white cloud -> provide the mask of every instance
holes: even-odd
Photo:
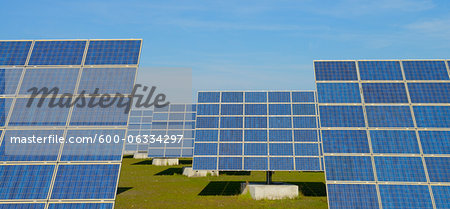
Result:
[[[419,21],[406,25],[405,28],[418,33],[429,36],[436,37],[444,38],[448,40],[449,38],[450,40],[450,18],[442,18],[438,19],[434,19],[423,21]]]

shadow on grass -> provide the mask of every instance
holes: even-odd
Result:
[[[239,195],[241,192],[241,184],[244,181],[212,181],[197,195],[202,196],[226,196]],[[297,185],[299,188],[299,192],[305,196],[316,197],[326,197],[326,187],[324,183],[320,182],[286,182],[284,183]],[[252,182],[250,183],[264,184],[264,182]]]
[[[252,173],[249,171],[220,171],[220,175],[224,175],[237,176],[248,176]]]
[[[133,155],[124,155],[123,158],[133,158]]]
[[[299,192],[300,192],[305,196],[318,197],[322,197],[326,196],[326,186],[324,183],[320,182],[287,182],[285,183],[297,185],[299,188]]]
[[[182,165],[191,165],[192,163],[192,159],[182,159],[184,160],[179,160],[179,164]]]
[[[215,196],[219,195],[224,196],[229,196],[238,195],[242,192],[240,192],[241,186],[242,181],[213,181],[208,184],[198,195],[201,196]]]
[[[118,195],[122,193],[131,189],[133,188],[131,187],[118,187],[117,191],[117,195]]]
[[[161,176],[162,174],[162,176],[171,175],[180,174],[181,176],[182,172],[182,168],[169,168],[167,169],[153,175],[157,176]]]
[[[152,165],[152,160],[151,159],[149,160],[145,160],[131,164],[132,165]]]

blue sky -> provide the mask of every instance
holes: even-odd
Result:
[[[314,89],[313,60],[320,59],[369,59],[450,58],[450,1],[412,0],[340,0],[320,1],[304,0],[288,1],[284,0],[272,1],[259,0],[193,1],[185,0],[181,1],[117,1],[113,0],[99,1],[95,0],[61,1],[9,1],[1,0],[0,17],[1,39],[139,38],[145,39],[141,59],[141,67],[187,67],[193,69],[193,84],[194,90],[240,89],[245,90],[301,90]]]

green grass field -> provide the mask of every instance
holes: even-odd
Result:
[[[115,207],[121,209],[137,208],[141,209],[148,208],[290,208],[323,209],[327,208],[326,191],[324,176],[323,172],[275,172],[273,176],[273,181],[280,182],[284,182],[299,185],[300,195],[297,199],[287,200],[270,200],[257,201],[252,199],[249,195],[239,195],[240,183],[245,181],[254,182],[263,182],[265,179],[265,172],[220,172],[220,176],[216,177],[211,176],[191,178],[181,175],[182,167],[191,166],[192,161],[188,159],[180,159],[180,165],[176,166],[155,166],[151,165],[151,160],[139,160],[128,157],[124,157],[121,172],[117,197]]]

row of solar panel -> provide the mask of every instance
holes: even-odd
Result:
[[[120,164],[95,164],[75,165],[59,164],[56,172],[55,165],[0,165],[0,175],[1,173],[0,183],[2,187],[0,190],[0,200],[24,200],[28,199],[41,200],[45,200],[49,194],[51,186],[53,185],[51,192],[50,200],[69,199],[114,199],[118,180],[118,173],[120,168]],[[51,184],[54,172],[57,174],[52,184]]]
[[[334,209],[362,208],[367,209],[377,209],[382,208],[387,209],[410,208],[430,209],[434,208],[432,202],[428,185],[379,185],[379,191],[381,199],[381,208],[379,205],[377,195],[377,190],[375,184],[327,184],[329,208]],[[437,186],[431,186],[436,208],[441,209],[449,208],[450,204],[448,200],[450,193],[450,186]]]
[[[30,66],[67,65],[137,65],[140,53],[141,44],[142,40],[93,40],[89,41],[85,40],[73,40],[69,41],[33,41],[18,41],[0,41],[0,66],[22,66],[27,64]],[[87,50],[84,63],[82,63],[85,52]],[[26,62],[29,55],[29,60],[26,64]],[[29,51],[32,46],[32,52]]]
[[[446,65],[450,65],[448,60],[447,64],[445,61],[441,60],[432,61],[428,60],[429,61],[356,61],[315,61],[314,64],[316,81],[358,81],[358,77],[361,80],[450,80],[449,73]]]
[[[364,101],[366,103],[409,103],[408,92],[412,103],[450,103],[450,92],[447,90],[450,89],[450,82],[440,83],[431,83],[419,82],[409,83],[361,83]],[[358,83],[317,83],[318,99],[320,103],[362,103],[359,85]]]
[[[316,106],[313,104],[293,104],[287,103],[285,104],[230,104],[199,104],[197,112],[198,115],[219,115],[219,113],[222,115],[277,115],[316,115]]]
[[[316,128],[317,124],[316,117],[267,117],[218,117],[197,117],[197,128],[219,128],[219,120],[220,122],[220,128],[282,128]],[[269,121],[269,123],[266,122]]]
[[[268,156],[266,155],[275,156],[320,156],[319,151],[320,148],[318,143],[196,143],[195,150],[196,156],[213,155],[234,155],[257,156]]]
[[[319,171],[321,170],[320,166],[321,162],[319,157],[252,157],[208,157],[201,157],[195,156],[194,160],[195,162],[196,169],[203,170],[270,170],[274,171],[279,170],[285,171],[287,170],[292,171],[296,170],[303,171]]]
[[[314,92],[298,91],[299,92],[293,91],[271,91],[267,92],[198,92],[198,103],[253,103],[281,102],[288,103],[292,102],[305,103],[314,103],[315,99]]]
[[[125,137],[125,129],[108,129],[76,130],[68,130],[62,148],[59,139],[64,136],[64,130],[8,130],[0,132],[5,132],[0,147],[0,161],[57,161],[59,156],[59,161],[120,161]],[[63,151],[59,154],[61,148]]]
[[[370,127],[380,128],[385,127],[414,127],[413,118],[410,106],[406,105],[389,106],[385,105],[379,106],[365,106],[369,128]],[[319,105],[321,127],[365,127],[363,108],[361,105],[347,106],[327,106]],[[435,106],[413,105],[412,109],[415,116],[415,120],[419,128],[450,128],[450,106]]]
[[[317,130],[196,130],[196,142],[211,142],[219,140],[219,133],[220,135],[220,141],[226,141],[230,142],[234,141],[257,142],[318,142],[318,134]]]
[[[74,94],[75,89],[79,89],[75,94],[84,94],[86,95],[95,93],[98,94],[114,94],[118,93],[123,94],[130,94],[132,91],[137,68],[84,68],[81,70],[78,68],[26,68],[22,82],[19,81],[24,70],[21,68],[13,68],[11,69],[0,69],[0,95],[15,95],[17,90],[19,95],[30,95],[46,87],[49,93],[64,94],[69,93]],[[78,85],[77,81],[78,74],[82,74]],[[58,88],[58,92],[50,91],[54,87]],[[36,90],[32,92],[32,88],[36,88]]]
[[[406,130],[370,130],[369,133],[371,143],[372,153],[377,154],[421,154],[419,149],[422,149],[423,154],[428,155],[450,154],[450,146],[447,145],[450,138],[450,131],[418,131],[418,136],[416,136],[416,131]],[[322,130],[323,150],[325,154],[330,153],[370,153],[368,137],[365,130]],[[420,144],[419,146],[418,139],[420,139]]]

